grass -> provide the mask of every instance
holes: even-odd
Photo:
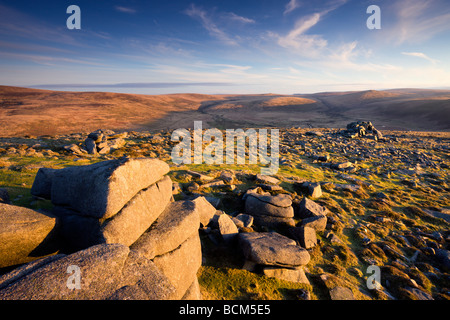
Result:
[[[287,281],[271,278],[241,269],[221,267],[202,266],[199,271],[199,283],[202,289],[203,298],[211,300],[286,300],[299,299],[301,289],[312,291],[311,285],[303,284],[299,284]],[[314,294],[311,299],[316,299]]]
[[[324,195],[315,201],[332,211],[329,216],[337,220],[332,230],[344,243],[340,244],[331,243],[321,232],[316,233],[320,243],[311,251],[311,260],[304,269],[312,285],[299,284],[271,278],[241,269],[243,261],[236,251],[224,249],[212,243],[205,234],[201,236],[204,262],[198,273],[199,282],[204,299],[224,299],[228,300],[249,299],[299,299],[304,289],[310,291],[312,299],[329,299],[328,289],[320,278],[321,273],[333,274],[330,283],[350,287],[358,299],[380,298],[376,292],[372,297],[365,286],[367,268],[371,259],[382,264],[395,263],[396,258],[383,251],[383,245],[387,244],[405,256],[411,257],[417,249],[408,247],[403,237],[417,228],[425,232],[438,231],[442,233],[448,231],[449,224],[443,220],[430,217],[424,213],[423,208],[432,209],[450,207],[450,198],[445,196],[448,189],[448,180],[418,176],[418,187],[412,187],[402,182],[411,176],[390,172],[393,166],[404,169],[404,163],[393,161],[386,163],[368,160],[358,162],[358,172],[349,174],[364,183],[344,179],[341,172],[329,169],[311,161],[311,157],[304,153],[283,155],[288,161],[288,165],[281,165],[276,177],[330,183],[322,189]],[[220,198],[222,202],[220,209],[228,213],[242,212],[243,206],[239,196],[248,189],[256,185],[251,176],[261,172],[260,165],[210,165],[206,164],[174,165],[170,163],[170,148],[164,148],[157,144],[149,144],[146,139],[136,139],[130,147],[117,150],[108,157],[133,156],[146,156],[148,152],[155,152],[171,165],[170,178],[184,186],[196,181],[185,170],[196,171],[217,179],[223,170],[233,170],[239,180],[233,193],[214,188],[200,189],[201,194]],[[7,189],[13,204],[36,209],[50,209],[52,205],[47,201],[33,199],[30,192],[34,177],[40,167],[62,168],[75,165],[87,165],[106,159],[101,157],[79,158],[60,151],[56,156],[43,157],[0,154],[0,186]],[[443,285],[431,282],[421,271],[406,271],[426,292],[437,292]],[[328,150],[328,140],[322,143],[334,162],[351,161],[347,156]],[[294,196],[303,197],[291,182],[284,181],[279,185]],[[356,184],[362,187],[356,191],[348,191],[337,188],[334,184]],[[376,197],[380,191],[389,197],[385,202]],[[57,151],[59,146],[49,139],[48,144]],[[366,236],[373,242],[369,245],[362,245]],[[376,218],[392,219],[379,224]],[[447,169],[440,172],[430,170],[445,177]],[[145,144],[148,150],[143,152],[139,146]],[[421,268],[433,270],[422,262]],[[176,200],[182,200],[181,195],[175,195]]]

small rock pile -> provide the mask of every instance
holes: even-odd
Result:
[[[198,231],[201,220],[210,219],[217,211],[205,198],[173,202],[171,180],[167,175],[170,166],[160,160],[143,158],[139,159],[122,158],[86,166],[72,167],[57,170],[42,168],[38,172],[32,190],[32,195],[50,199],[54,206],[53,214],[44,214],[33,210],[0,203],[0,216],[2,223],[0,227],[0,267],[8,267],[29,262],[0,277],[0,299],[201,299],[197,276],[202,260],[201,246]],[[70,269],[74,266],[79,271],[80,283],[76,288],[69,285]]]
[[[352,122],[347,125],[347,130],[343,133],[347,136],[351,138],[362,137],[370,137],[377,141],[383,138],[383,136],[381,132],[375,128],[371,122],[362,121],[358,121],[356,122]]]
[[[126,143],[124,139],[128,136],[127,132],[120,133],[116,133],[111,130],[104,130],[98,129],[98,130],[91,132],[85,140],[81,148],[79,145],[75,144],[64,146],[64,149],[71,151],[75,154],[81,155],[83,154],[102,155],[107,154],[116,149],[124,147]]]
[[[224,245],[230,248],[236,248],[244,259],[242,268],[252,272],[260,273],[267,276],[298,283],[310,284],[303,267],[310,261],[310,255],[311,251],[318,243],[316,232],[323,233],[327,227],[331,227],[332,224],[328,224],[328,210],[308,197],[316,198],[322,195],[320,184],[303,182],[302,186],[306,194],[300,202],[294,202],[290,194],[284,193],[272,194],[262,189],[262,184],[253,189],[249,189],[242,197],[245,213],[230,215],[218,210],[215,216],[204,224],[204,230],[211,241],[217,245]],[[256,178],[256,183],[267,182],[274,184],[281,182],[273,177],[260,177]],[[296,224],[294,217],[301,221]],[[334,236],[330,231],[330,236]]]

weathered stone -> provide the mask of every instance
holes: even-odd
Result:
[[[72,145],[67,145],[63,147],[66,150],[71,151],[76,154],[79,155],[87,154],[87,151],[83,149],[81,149],[78,145],[74,144],[70,144]]]
[[[308,251],[297,245],[295,241],[279,234],[274,232],[270,233],[258,233],[243,233],[239,234],[239,240],[240,246],[247,260],[260,264],[280,266],[284,267],[289,266],[293,267],[305,265],[309,262],[310,258]]]
[[[202,297],[198,280],[196,277],[193,282],[184,295],[181,299],[182,300],[202,300]]]
[[[149,187],[140,191],[115,215],[111,218],[103,221],[92,217],[83,216],[79,216],[75,213],[63,208],[56,207],[54,211],[57,215],[61,216],[61,233],[66,240],[76,249],[83,249],[96,244],[105,243],[119,243],[129,246],[135,242],[152,224],[160,215],[169,203],[172,196],[171,181],[170,177],[166,177]]]
[[[101,300],[110,296],[120,286],[122,273],[122,269],[127,258],[129,251],[128,247],[118,244],[103,244],[86,249],[60,258],[31,271],[26,274],[22,273],[13,279],[9,279],[8,285],[4,287],[0,286],[0,300],[41,300]],[[77,284],[75,273],[77,271],[71,271],[70,266],[75,266],[74,269],[79,271],[79,290],[70,286]]]
[[[327,217],[325,216],[315,216],[313,217],[302,219],[301,226],[309,227],[314,229],[317,231],[322,232],[325,230],[327,223]]]
[[[198,229],[200,224],[199,213],[198,208],[193,201],[178,201],[169,204],[164,211],[155,222],[153,226],[142,235],[130,248],[133,251],[137,254],[152,259],[156,256],[161,255],[174,250],[190,237],[198,233]]]
[[[87,138],[84,143],[85,147],[89,154],[97,154],[97,150],[95,141],[93,139],[89,138]]]
[[[100,129],[90,133],[88,136],[88,138],[92,139],[93,141],[97,143],[101,142],[104,136],[103,131]]]
[[[356,300],[356,299],[353,294],[352,290],[346,287],[338,286],[335,287],[329,290],[329,295],[330,293],[331,300]]]
[[[273,177],[265,175],[259,174],[257,174],[256,177],[256,181],[261,183],[268,184],[273,184],[275,185],[280,183],[280,180],[277,179]]]
[[[353,163],[346,161],[348,162],[337,163],[332,165],[332,168],[335,169],[343,171],[347,170],[351,168],[353,168]]]
[[[136,255],[134,251],[131,251],[124,265],[122,272],[122,282],[124,286],[114,292],[108,299],[115,300],[166,300],[173,299],[176,289],[169,280],[156,266],[153,261],[142,256]]]
[[[312,200],[306,197],[305,196],[301,202],[300,201],[298,213],[299,217],[303,219],[315,216],[326,216],[327,214],[327,209],[324,207],[318,204]]]
[[[201,243],[198,234],[190,237],[175,250],[160,256],[156,256],[153,260],[155,264],[170,281],[176,289],[174,296],[174,299],[181,299],[184,295],[195,279],[197,272],[201,265],[202,261]]]
[[[302,247],[306,249],[310,249],[317,245],[317,240],[316,233],[315,229],[308,227],[295,227],[297,228],[293,228],[289,229],[289,230],[291,234],[299,243]]]
[[[189,170],[185,170],[187,171],[185,172],[196,178],[200,180],[201,181],[209,181],[214,180],[214,177],[212,177],[193,171]]]
[[[232,219],[226,214],[221,214],[223,215],[220,215],[218,220],[219,230],[222,237],[226,243],[230,242],[235,238],[239,231],[238,230]]]
[[[258,216],[256,215],[252,218],[254,218],[254,224],[257,226],[265,226],[265,227],[278,229],[279,228],[294,227],[295,225],[295,220],[292,218],[287,218],[275,216],[264,215]]]
[[[31,191],[31,195],[47,199],[51,199],[51,194],[52,180],[54,175],[57,171],[57,169],[45,168],[40,168],[37,173],[32,186]]]
[[[254,194],[253,193],[248,195],[246,199],[245,206],[246,213],[255,216],[273,216],[277,217],[290,218],[294,217],[294,211],[292,207],[292,201],[290,196],[285,194],[281,194],[276,196],[270,196]]]
[[[253,216],[246,214],[241,214],[243,213],[236,215],[235,219],[241,221],[243,225],[241,226],[248,228],[252,226],[254,218],[253,217]]]
[[[318,198],[322,196],[322,191],[320,183],[310,183],[308,186],[308,195],[312,197],[313,198]]]
[[[231,171],[222,171],[220,175],[220,179],[221,179],[225,182],[230,184],[234,182],[235,177],[234,173]]]
[[[121,210],[127,202],[141,190],[147,188],[157,181],[169,171],[169,166],[165,163],[156,159],[132,159],[124,158],[122,159],[106,161],[86,166],[72,167],[61,169],[56,171],[52,180],[51,199],[55,205],[70,207],[80,215],[106,219],[111,217]]]
[[[109,147],[111,149],[119,149],[125,146],[126,142],[125,140],[121,138],[117,138],[117,139],[108,140],[107,143],[107,147]]]
[[[43,214],[33,210],[8,204],[0,203],[0,268],[31,261],[54,252],[47,242],[51,241],[52,233],[56,225],[56,221],[55,217]]]
[[[144,189],[139,192],[111,219],[104,222],[101,227],[101,232],[106,243],[121,243],[129,246],[137,240],[151,225],[160,215],[164,210],[168,204],[172,196],[172,180],[167,176],[148,188]]]
[[[216,212],[216,208],[204,197],[197,197],[196,199],[192,200],[195,204],[197,208],[199,215],[200,219],[200,223],[204,226],[207,226],[210,222],[211,220],[214,216]]]
[[[298,283],[308,284],[309,285],[310,283],[304,272],[303,267],[293,269],[289,268],[283,268],[268,266],[263,268],[263,274],[269,277],[273,277],[282,280]]]

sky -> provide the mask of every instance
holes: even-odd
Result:
[[[290,94],[330,91],[375,90],[394,88],[450,88],[450,0],[321,0],[317,1],[295,0],[128,0],[12,1],[0,0],[0,84],[58,90],[123,92],[128,93],[157,94],[193,92],[211,94],[248,94],[267,93]],[[70,4],[80,7],[80,29],[69,29],[66,23],[71,14],[66,12]],[[380,7],[381,29],[369,29],[366,24],[373,12],[366,13],[371,4]]]

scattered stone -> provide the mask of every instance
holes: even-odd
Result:
[[[254,219],[253,216],[246,214],[241,214],[243,213],[239,214],[233,219],[235,219],[242,222],[243,226],[243,227],[248,228],[252,227]]]
[[[312,228],[317,231],[320,232],[324,232],[327,225],[327,220],[328,220],[326,216],[314,216],[312,217],[303,219],[301,222],[301,226]]]
[[[293,240],[274,232],[268,233],[239,233],[239,246],[243,252],[246,259],[258,264],[286,267],[295,267],[305,265],[309,262],[310,256],[307,250],[297,245],[294,240]]]
[[[289,230],[292,236],[299,242],[300,246],[301,246],[306,249],[310,249],[317,245],[317,240],[316,233],[315,229],[308,227],[296,227],[294,228],[290,228]]]
[[[300,201],[298,212],[298,216],[303,219],[306,218],[317,216],[326,216],[327,214],[327,209],[324,207],[318,204],[312,200],[306,197],[305,196],[301,202]]]
[[[96,144],[94,140],[90,138],[87,138],[84,143],[85,147],[85,148],[89,154],[97,154],[97,148]]]
[[[356,300],[353,294],[352,290],[346,287],[337,286],[328,291],[332,300]]]
[[[214,180],[214,177],[211,177],[194,171],[188,170],[186,170],[186,174],[187,173],[199,180],[203,182],[206,181],[210,181]]]
[[[198,208],[199,216],[201,225],[205,226],[206,227],[211,221],[215,215],[217,210],[216,209],[205,197],[197,197],[196,199],[192,200]]]
[[[257,174],[256,177],[256,181],[265,184],[271,184],[275,185],[280,183],[280,180],[277,179],[273,177],[265,175],[259,174]]]
[[[238,233],[239,232],[237,227],[231,218],[226,214],[223,214],[219,216],[218,221],[219,230],[222,237],[225,242],[229,244],[230,242],[234,240]]]
[[[221,179],[225,182],[229,184],[232,184],[234,182],[235,178],[235,174],[231,171],[222,171],[220,175],[220,179]]]

